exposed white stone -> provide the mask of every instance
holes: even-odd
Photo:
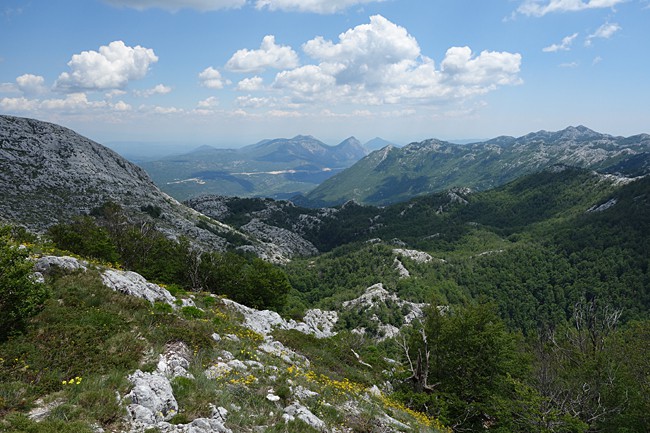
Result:
[[[367,393],[370,395],[378,398],[382,396],[382,392],[381,391],[377,386],[378,385],[373,385],[371,388],[367,389]]]
[[[292,320],[286,323],[286,329],[294,329],[304,333],[313,335],[317,338],[327,338],[337,334],[333,330],[338,320],[338,313],[335,311],[326,311],[318,309],[311,309],[306,311],[302,322],[296,322]]]
[[[410,273],[406,267],[403,264],[396,256],[394,260],[393,264],[398,273],[400,279],[408,278],[410,277]]]
[[[126,397],[131,399],[132,404],[127,407],[134,421],[150,424],[153,419],[156,422],[170,420],[178,411],[178,405],[173,393],[169,379],[158,373],[146,373],[138,370],[127,378],[134,385],[133,389],[128,393]]]
[[[433,257],[428,253],[416,250],[408,249],[396,248],[392,250],[394,254],[409,258],[417,263],[427,263],[433,260]]]
[[[257,369],[259,370],[264,369],[264,365],[261,363],[257,361],[251,360],[247,360],[243,362],[249,367],[253,369]]]
[[[272,245],[280,251],[281,255],[289,258],[296,255],[303,256],[315,255],[319,252],[314,245],[297,234],[291,231],[281,228],[269,225],[254,217],[249,223],[241,227],[241,230],[268,244]]]
[[[414,303],[400,299],[396,294],[388,292],[381,282],[367,288],[363,294],[357,298],[343,302],[343,307],[348,309],[357,308],[369,309],[383,303],[390,302],[399,308],[407,307],[409,311],[404,317],[403,321],[404,325],[408,325],[418,318],[423,317],[423,309],[428,305],[423,303]],[[398,334],[399,330],[398,328],[390,324],[381,323],[377,316],[373,315],[370,319],[378,323],[378,329],[381,336],[380,341],[393,337]],[[356,328],[351,331],[363,336],[366,332],[365,328]]]
[[[248,370],[248,366],[243,362],[239,360],[235,359],[228,362],[227,365],[233,369],[239,371],[243,372]]]
[[[141,298],[153,303],[157,301],[166,303],[176,308],[174,301],[176,300],[167,290],[155,284],[149,282],[139,274],[131,271],[123,271],[108,269],[101,274],[103,284],[113,290],[116,291]]]
[[[186,430],[180,430],[180,426],[178,431],[179,433],[182,431],[187,431],[187,433],[233,433],[230,429],[224,426],[220,420],[214,419],[199,418],[194,420],[189,424],[189,428]]]
[[[280,400],[280,397],[271,393],[270,393],[266,395],[266,399],[272,402],[276,402]]]
[[[231,372],[234,368],[223,362],[220,362],[210,367],[204,372],[205,377],[209,379],[216,379],[226,375]]]
[[[405,431],[412,430],[411,427],[393,418],[386,414],[383,414],[383,424],[387,424],[394,429],[396,429],[399,431]]]
[[[34,283],[43,284],[45,283],[45,279],[43,274],[40,272],[33,272],[30,277],[31,279]]]
[[[587,212],[590,213],[601,212],[606,210],[617,204],[618,200],[615,198],[613,198],[604,203],[599,205],[595,205],[588,209]]]
[[[275,341],[267,341],[257,346],[260,350],[266,353],[277,357],[289,364],[299,364],[307,367],[310,365],[309,360],[305,357],[297,353],[292,350],[285,347],[281,342]]]
[[[88,262],[69,256],[44,256],[36,259],[34,266],[34,270],[42,274],[46,275],[57,269],[69,272],[80,271],[86,271],[89,265]]]
[[[304,321],[300,322],[293,320],[286,321],[278,313],[267,310],[257,310],[240,304],[231,300],[223,299],[222,302],[227,306],[244,316],[244,326],[262,335],[268,335],[276,328],[285,330],[294,329],[304,333],[311,334],[319,338],[327,338],[336,334],[332,330],[338,319],[338,314],[333,311],[325,311],[317,309],[309,310],[305,313]]]
[[[222,350],[220,353],[220,355],[218,358],[219,361],[224,362],[228,362],[235,359],[234,355],[230,352],[226,350]]]
[[[284,414],[288,416],[287,418],[290,420],[297,418],[314,428],[318,430],[325,430],[326,425],[322,420],[315,415],[306,407],[296,402],[291,405],[284,408]]]
[[[293,397],[299,401],[302,401],[319,395],[319,393],[310,390],[300,385],[291,388],[292,393]]]
[[[187,371],[189,368],[191,356],[191,352],[185,343],[181,342],[168,343],[165,349],[164,353],[160,355],[156,371],[169,378],[184,377],[194,379],[193,375]]]
[[[29,419],[38,422],[45,420],[49,416],[52,411],[64,403],[65,403],[65,400],[60,398],[54,400],[46,404],[43,399],[40,398],[33,403],[36,405],[28,414]]]

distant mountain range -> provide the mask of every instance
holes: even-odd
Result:
[[[311,136],[300,135],[289,139],[282,138],[266,140],[238,149],[220,149],[209,146],[203,146],[188,153],[140,163],[161,189],[179,200],[207,194],[213,194],[237,196],[264,196],[278,198],[288,198],[299,193],[305,193],[314,188],[326,179],[350,166],[369,153],[365,146],[352,136],[335,146],[330,146]],[[377,138],[369,142],[370,146],[386,145],[387,141]]]
[[[412,197],[455,187],[467,187],[477,190],[486,190],[503,184],[521,176],[558,164],[632,176],[650,173],[650,135],[642,134],[630,137],[618,137],[599,133],[579,125],[556,132],[540,131],[516,138],[507,136],[498,137],[484,142],[468,144],[455,144],[434,139],[410,144],[401,148],[389,146],[371,153],[349,168],[328,179],[297,202],[302,204],[317,207],[340,204],[352,199],[364,204],[382,205],[406,200]]]

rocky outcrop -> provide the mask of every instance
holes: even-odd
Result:
[[[175,298],[165,289],[155,284],[149,282],[139,274],[131,271],[123,271],[108,269],[102,272],[101,277],[104,285],[115,291],[144,299],[152,303],[157,302],[163,302],[175,307]]]
[[[427,263],[433,260],[433,257],[429,254],[425,252],[415,250],[396,248],[392,250],[394,254],[405,257],[414,261],[417,263]]]
[[[131,401],[127,406],[127,412],[129,417],[130,433],[143,432],[156,428],[160,431],[171,433],[211,433],[215,432],[226,433],[232,433],[224,424],[227,411],[223,408],[215,408],[212,418],[199,418],[186,425],[173,425],[168,423],[179,411],[178,402],[174,396],[170,380],[180,377],[194,380],[194,376],[187,371],[191,357],[191,352],[184,342],[172,342],[165,347],[164,353],[160,355],[156,371],[148,373],[138,370],[127,378],[134,386],[125,397],[126,401]]]
[[[402,318],[402,326],[411,324],[415,320],[421,318],[424,314],[423,309],[429,304],[415,303],[401,299],[395,293],[391,293],[384,288],[382,282],[368,287],[362,295],[354,299],[342,303],[343,309],[356,311],[362,314],[369,316],[369,320],[377,324],[379,332],[379,341],[394,337],[398,334],[400,329],[392,324],[388,323],[383,323],[375,313],[376,309],[390,305],[389,308],[401,310],[399,312],[408,311]],[[365,329],[361,328],[357,328],[352,331],[365,335]]]
[[[398,273],[400,279],[408,278],[410,277],[410,273],[408,270],[398,258],[394,258],[394,260],[393,265],[396,270]]]
[[[86,271],[88,267],[88,262],[68,256],[45,256],[35,259],[34,267],[34,271],[38,272],[43,275],[47,275],[57,271],[69,272],[82,271]]]
[[[304,406],[299,403],[294,403],[284,408],[284,412],[283,417],[287,422],[295,420],[296,418],[299,419],[311,427],[317,430],[324,431],[326,426],[324,422],[319,418],[312,413],[308,408]]]
[[[131,163],[113,151],[64,127],[54,124],[31,119],[0,115],[0,220],[23,226],[35,232],[42,232],[52,225],[69,222],[73,217],[88,213],[109,201],[119,204],[130,220],[154,222],[156,229],[172,239],[186,237],[198,247],[211,250],[224,251],[228,244],[227,237],[238,236],[238,242],[248,243],[250,251],[280,261],[285,259],[282,252],[226,225],[206,217],[198,212],[183,205],[160,190],[152,181],[143,169]],[[146,212],[146,208],[157,210],[155,218]]]
[[[258,219],[254,218],[247,224],[241,227],[241,230],[251,235],[265,243],[273,246],[278,249],[284,257],[303,256],[309,256],[318,254],[316,247],[310,242],[289,230],[269,225]]]
[[[146,425],[152,425],[162,421],[168,421],[178,413],[178,404],[173,394],[172,388],[168,378],[158,372],[148,373],[138,370],[128,377],[129,381],[133,384],[133,389],[125,396],[132,402],[126,407],[133,421]]]
[[[617,204],[618,200],[615,198],[613,198],[602,204],[595,205],[590,208],[585,212],[589,213],[595,213],[604,211]]]
[[[283,329],[285,330],[294,329],[307,334],[311,334],[318,338],[326,338],[335,335],[333,329],[338,319],[338,314],[333,311],[324,311],[316,309],[306,311],[304,322],[298,322],[292,319],[288,321],[282,318],[278,313],[267,310],[262,311],[247,307],[230,300],[224,299],[221,301],[230,308],[244,316],[244,320],[243,325],[252,330],[262,335],[267,335],[271,333],[273,329]]]

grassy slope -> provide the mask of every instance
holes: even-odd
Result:
[[[376,415],[386,413],[410,425],[417,431],[433,431],[427,418],[409,410],[387,397],[368,399],[364,397],[366,388],[390,378],[383,373],[388,367],[379,352],[360,337],[344,333],[325,342],[294,332],[279,333],[277,339],[311,359],[311,366],[288,364],[276,357],[256,350],[264,337],[241,326],[239,317],[213,297],[206,294],[194,294],[194,300],[203,311],[189,307],[174,312],[166,303],[152,305],[145,301],[113,292],[102,285],[98,272],[93,270],[49,279],[52,295],[40,313],[32,319],[26,331],[0,343],[0,431],[13,433],[90,432],[92,425],[100,425],[109,431],[124,429],[125,402],[119,403],[115,394],[124,396],[131,386],[126,377],[137,369],[152,372],[167,342],[184,341],[193,352],[190,369],[196,380],[178,378],[171,382],[181,410],[171,423],[186,423],[198,417],[210,417],[212,404],[229,408],[228,427],[238,432],[252,431],[254,426],[269,426],[267,431],[302,432],[313,431],[299,420],[286,424],[282,417],[282,410],[292,399],[288,383],[315,391],[320,396],[303,401],[313,412],[330,425],[345,425],[353,429],[366,424],[371,426]],[[215,363],[225,349],[242,361],[251,360],[261,362],[265,368],[241,373],[235,371],[218,379],[208,380],[202,372]],[[25,417],[28,411],[39,404],[38,399],[59,404],[43,422],[36,423]],[[362,412],[354,415],[335,408],[351,399]],[[351,352],[352,347],[373,365],[373,369],[360,365]],[[223,339],[218,343],[210,337],[215,332],[223,336],[230,334],[238,337],[238,341]],[[264,397],[272,389],[283,399],[277,404]],[[233,404],[242,409],[231,410]]]

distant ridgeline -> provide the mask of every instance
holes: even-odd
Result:
[[[351,137],[335,146],[330,146],[310,136],[297,136],[290,139],[279,139],[267,140],[239,149],[221,149],[209,146],[203,146],[183,155],[171,156],[154,161],[140,163],[162,190],[180,200],[207,194],[215,194],[235,196],[262,196],[280,198],[288,198],[300,193],[306,193],[328,178],[353,164],[366,155],[368,151],[356,138]],[[376,139],[368,145],[376,145]]]
[[[484,142],[460,145],[433,139],[407,145],[401,148],[387,147],[370,154],[348,169],[331,177],[298,201],[302,204],[316,207],[340,204],[352,199],[363,204],[383,205],[406,200],[412,197],[457,187],[466,187],[475,190],[488,190],[524,175],[558,164],[590,169],[605,173],[617,173],[630,177],[650,173],[650,135],[642,134],[626,138],[597,133],[583,126],[578,126],[555,132],[540,131],[517,138],[511,137],[500,137]]]

